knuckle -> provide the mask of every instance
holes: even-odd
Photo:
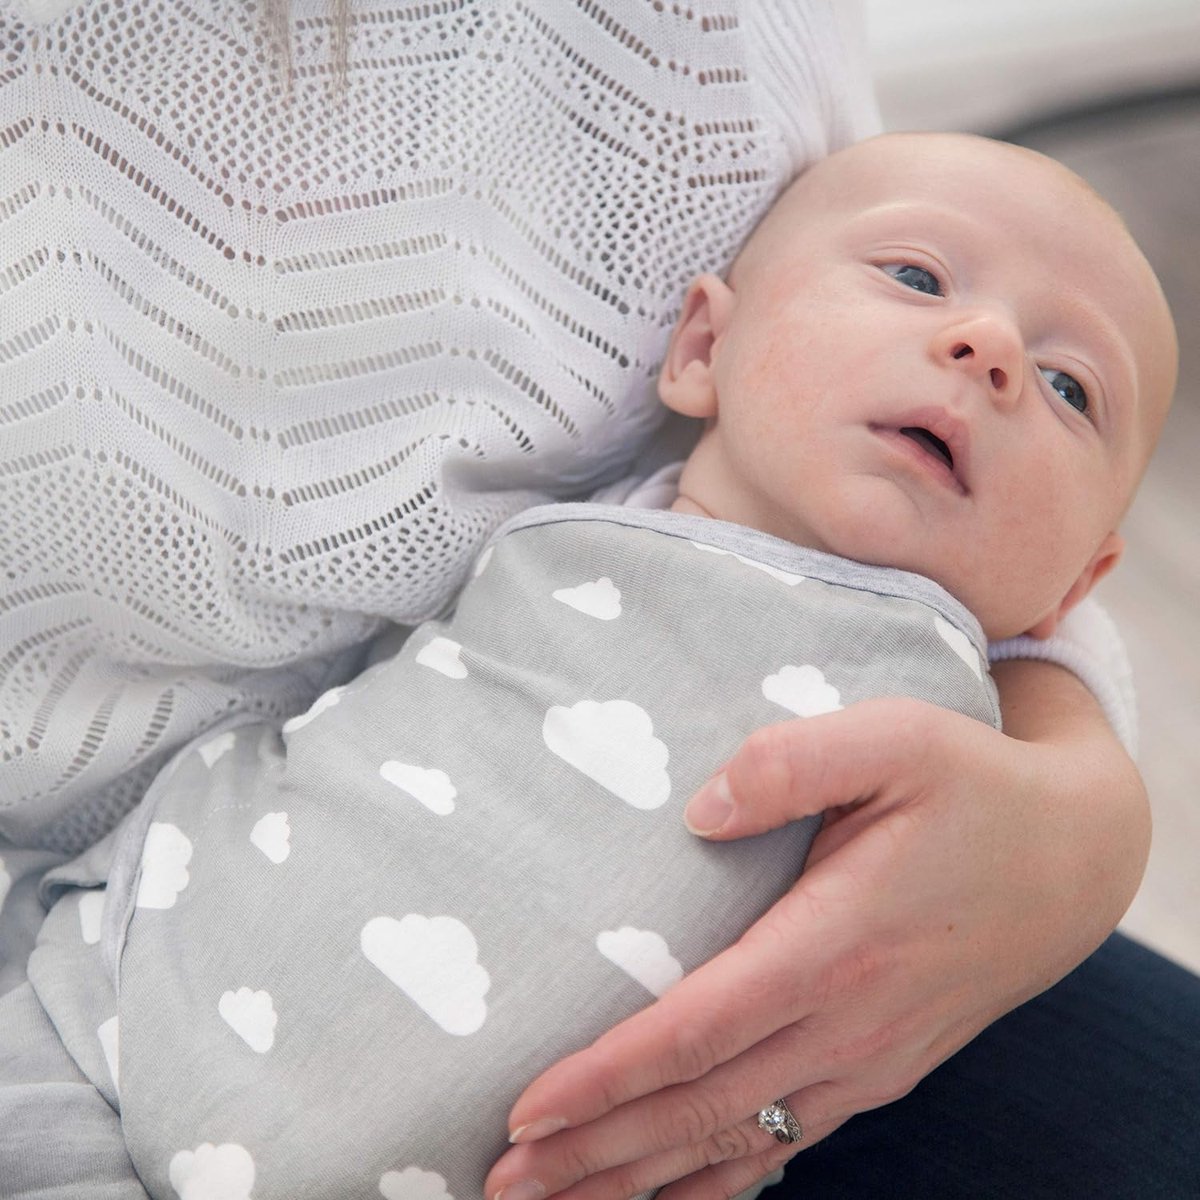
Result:
[[[834,1056],[853,1069],[855,1075],[870,1070],[873,1078],[882,1080],[885,1072],[879,1066],[895,1049],[895,1035],[887,1028],[874,1027],[857,1033],[854,1037],[847,1039],[840,1051],[836,1052]]]
[[[821,1124],[831,1121],[835,1123],[856,1114],[883,1107],[901,1099],[914,1089],[922,1078],[921,1072],[910,1064],[898,1065],[886,1062],[882,1065],[868,1067],[847,1078],[845,1087],[839,1091],[837,1103],[825,1109],[817,1118]],[[866,1061],[870,1043],[862,1042],[853,1053]],[[895,1049],[889,1042],[888,1049]]]
[[[747,1127],[739,1124],[719,1130],[711,1137],[706,1147],[707,1160],[710,1165],[743,1157],[754,1152],[759,1148]]]
[[[886,731],[892,745],[924,755],[935,745],[940,745],[943,727],[939,711],[932,704],[909,697],[880,697],[862,702],[863,715],[875,729]]]
[[[623,1164],[604,1173],[603,1180],[603,1195],[618,1200],[631,1200],[647,1189],[647,1182],[641,1169],[642,1163]]]
[[[587,1150],[586,1143],[568,1140],[558,1151],[559,1155],[558,1169],[556,1173],[559,1188],[565,1187],[585,1179],[594,1172],[595,1166]]]
[[[737,759],[737,769],[732,773],[731,786],[737,799],[754,799],[758,796],[773,797],[791,795],[795,786],[795,734],[786,722],[759,728],[748,736]],[[744,791],[750,792],[750,796],[737,796],[739,783]]]
[[[851,997],[874,993],[885,985],[892,968],[892,956],[886,947],[867,940],[861,940],[851,945],[824,965],[817,984],[818,993],[826,1004]],[[873,1030],[865,1036],[878,1032]]]
[[[895,1091],[882,1081],[861,1090],[856,1097],[854,1106],[857,1112],[866,1112],[883,1107],[902,1097],[903,1091]]]
[[[720,1128],[721,1118],[714,1100],[702,1092],[691,1095],[682,1096],[672,1102],[669,1123],[661,1146],[665,1148],[676,1145],[693,1145],[701,1143],[712,1136],[715,1130]]]
[[[720,1061],[716,1048],[707,1036],[681,1026],[673,1031],[669,1052],[664,1058],[668,1075],[661,1080],[662,1086],[699,1079],[708,1073]]]
[[[922,748],[925,757],[932,754],[938,758],[942,757],[947,739],[947,713],[928,703],[911,698],[893,698],[894,707],[890,717],[894,727],[907,745]]]
[[[623,1076],[616,1070],[606,1070],[598,1073],[594,1082],[594,1086],[600,1096],[603,1107],[602,1112],[610,1112],[624,1102],[626,1086]]]
[[[611,1112],[620,1106],[624,1098],[624,1087],[614,1078],[597,1081],[596,1088],[601,1098],[602,1107],[601,1111],[605,1113]]]
[[[906,1096],[916,1087],[922,1077],[918,1071],[911,1069],[887,1071],[878,1079],[868,1098],[873,1102],[868,1107],[882,1107]]]
[[[587,1052],[591,1060],[591,1090],[599,1100],[599,1104],[592,1115],[599,1115],[613,1110],[628,1100],[628,1071],[624,1067],[619,1051],[615,1044],[613,1031],[610,1030],[592,1045]]]
[[[766,1184],[770,1175],[788,1162],[801,1150],[802,1146],[790,1146],[773,1142],[771,1149],[720,1165],[708,1168],[720,1181],[718,1194],[719,1200],[729,1200],[757,1184]]]

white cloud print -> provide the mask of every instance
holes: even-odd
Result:
[[[621,594],[609,577],[602,577],[594,581],[585,582],[575,587],[555,590],[551,597],[586,615],[602,620],[612,620],[621,616]]]
[[[664,804],[670,795],[670,779],[666,770],[668,748],[654,736],[651,718],[644,709],[629,701],[615,700],[604,702],[582,701],[569,708],[554,705],[547,711],[543,724],[543,737],[549,749],[569,764],[633,807],[645,810],[655,809]]]
[[[426,1171],[410,1166],[401,1171],[387,1171],[379,1180],[379,1191],[386,1200],[454,1200],[447,1187],[445,1179],[435,1172]]]
[[[252,1157],[244,1147],[235,1143],[214,1144],[206,1142],[191,1150],[180,1150],[172,1157],[168,1169],[169,1180],[180,1200],[250,1200],[255,1178],[255,1166]]]
[[[202,743],[196,750],[205,764],[206,768],[210,769],[226,754],[232,749],[236,742],[236,735],[234,731],[228,730]]]
[[[81,893],[79,901],[79,916],[82,940],[89,945],[96,945],[101,938],[102,918],[105,901],[105,889],[91,889]]]
[[[319,696],[305,713],[292,717],[283,724],[281,732],[286,735],[302,728],[318,717],[322,713],[339,703],[347,689],[347,685],[342,685],[328,690]]]
[[[762,683],[762,692],[767,699],[802,717],[809,717],[841,709],[840,694],[836,688],[827,683],[821,670],[811,665],[798,666],[786,665],[776,674],[766,677]]]
[[[427,769],[393,760],[389,760],[381,765],[379,773],[384,780],[412,796],[437,815],[446,816],[455,810],[454,800],[457,795],[457,790],[447,775],[438,769]]]
[[[359,939],[364,956],[448,1033],[461,1036],[476,1032],[485,1022],[487,1008],[483,998],[490,986],[489,974],[478,962],[478,945],[468,926],[449,916],[426,917],[418,914],[408,914],[400,920],[385,916],[374,917],[364,925]]]
[[[661,996],[684,976],[681,965],[671,954],[665,939],[656,932],[624,926],[614,931],[603,931],[597,936],[596,943],[599,952],[656,996]]]
[[[113,1016],[102,1023],[97,1029],[96,1033],[115,1088],[119,1088],[119,1022],[117,1016]]]
[[[953,652],[970,668],[977,678],[982,679],[982,669],[979,654],[966,634],[946,621],[940,615],[934,615],[934,624],[936,631]]]
[[[761,571],[789,586],[794,586],[804,581],[807,577],[782,570],[772,565],[739,555],[719,547],[693,541],[691,545],[700,550],[720,555],[729,555],[745,565]]]
[[[173,907],[180,892],[189,884],[189,874],[186,868],[192,856],[193,850],[191,842],[181,830],[173,824],[154,822],[149,826],[143,848],[141,862],[141,873],[135,905],[142,908],[165,909]]]
[[[460,643],[441,636],[435,636],[423,646],[416,656],[417,664],[430,668],[452,679],[466,678],[468,674],[467,666],[460,659],[462,647]]]
[[[264,990],[255,991],[248,987],[241,987],[235,992],[230,990],[223,993],[218,1002],[218,1014],[250,1048],[261,1054],[270,1050],[274,1044],[275,1032],[278,1018],[270,994]]]
[[[290,828],[287,812],[268,812],[256,822],[250,833],[250,841],[257,848],[273,863],[277,865],[282,864],[290,855]]]

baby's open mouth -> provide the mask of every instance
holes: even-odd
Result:
[[[948,469],[953,470],[953,456],[947,444],[924,427],[899,427],[899,433],[909,438],[918,444],[927,452],[944,463]]]

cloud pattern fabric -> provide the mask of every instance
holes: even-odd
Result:
[[[542,728],[543,740],[551,752],[612,794],[636,809],[657,809],[666,802],[670,794],[670,780],[666,770],[669,753],[664,743],[654,736],[652,720],[646,710],[628,700],[593,701],[585,699],[570,707],[553,706],[547,711]]]
[[[657,998],[734,940],[794,882],[817,826],[815,818],[746,842],[712,846],[687,834],[680,815],[687,799],[753,728],[794,715],[808,719],[871,695],[907,692],[996,723],[995,693],[963,651],[982,648],[977,625],[936,586],[904,574],[862,567],[699,518],[585,506],[538,509],[502,530],[450,619],[418,628],[395,658],[328,692],[279,731],[260,723],[223,730],[179,757],[114,852],[110,888],[69,895],[59,939],[97,960],[119,928],[120,996],[43,984],[58,1025],[79,1028],[80,1065],[119,1107],[128,1154],[151,1196],[187,1200],[291,1196],[315,1178],[338,1197],[444,1200],[478,1195],[484,1174],[506,1144],[505,1113],[538,1071]]]

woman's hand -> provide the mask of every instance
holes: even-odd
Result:
[[[811,813],[829,810],[802,878],[740,941],[590,1047],[550,1068],[525,1091],[509,1114],[514,1146],[490,1172],[484,1194],[522,1200],[565,1191],[572,1198],[620,1199],[675,1181],[662,1200],[703,1200],[733,1196],[858,1112],[896,1100],[993,1020],[1057,981],[1108,936],[1136,890],[1149,844],[1148,810],[1140,780],[1089,693],[1066,671],[1043,664],[1016,661],[996,667],[1009,737],[965,717],[910,700],[870,700],[834,714],[776,725],[755,733],[688,809],[689,824],[722,841],[758,833]],[[783,1096],[805,1131],[800,1146],[781,1145],[756,1127],[755,1113]],[[703,803],[723,797],[734,805],[723,823],[703,811]]]

